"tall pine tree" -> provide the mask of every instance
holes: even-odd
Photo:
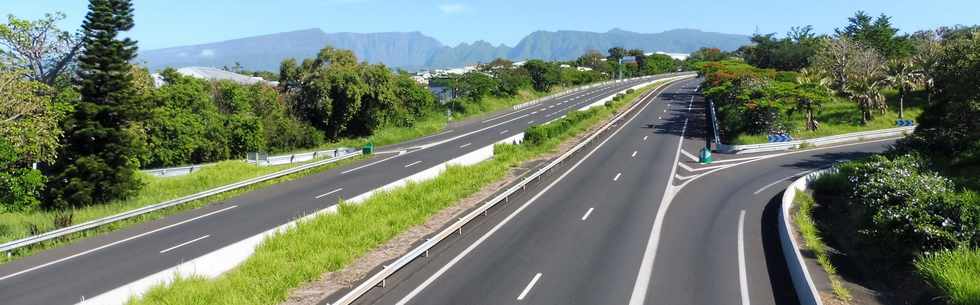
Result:
[[[136,174],[138,167],[137,155],[142,147],[128,129],[139,117],[141,110],[134,96],[130,62],[136,55],[136,42],[127,38],[119,40],[118,33],[130,30],[134,26],[131,0],[90,0],[89,11],[82,26],[84,34],[83,43],[83,52],[79,58],[77,81],[82,97],[75,106],[74,113],[66,120],[62,149],[56,162],[49,167],[48,202],[55,207],[85,206],[131,196],[141,185]]]

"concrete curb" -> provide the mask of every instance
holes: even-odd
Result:
[[[754,153],[778,151],[797,149],[803,145],[814,146],[820,146],[877,139],[894,137],[907,135],[914,132],[915,126],[866,131],[824,137],[786,142],[756,144],[740,145],[733,145],[723,144],[719,146],[718,151],[725,153],[733,153],[737,154]]]
[[[782,249],[793,284],[800,304],[805,305],[824,305],[800,250],[800,243],[796,238],[794,233],[796,229],[793,222],[791,213],[796,193],[805,191],[810,183],[821,175],[831,172],[831,168],[811,172],[795,181],[784,191],[780,212],[778,218],[779,224],[778,228]]]

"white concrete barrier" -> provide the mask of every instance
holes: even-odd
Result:
[[[796,229],[793,224],[792,209],[796,193],[805,191],[808,187],[809,183],[821,175],[828,173],[832,169],[825,169],[808,174],[794,181],[786,190],[783,195],[780,212],[778,218],[779,223],[778,227],[781,246],[798,299],[801,305],[823,305],[822,301],[801,252],[801,242],[796,239]]]

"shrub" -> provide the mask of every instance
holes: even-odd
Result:
[[[980,224],[980,205],[976,201],[977,196],[972,193],[955,193],[955,187],[951,181],[927,169],[925,160],[916,154],[905,154],[892,159],[878,155],[864,161],[849,162],[839,166],[840,174],[847,177],[846,183],[833,175],[816,184],[821,191],[839,191],[844,188],[849,201],[847,209],[854,219],[860,242],[867,247],[870,257],[881,259],[885,268],[909,261],[920,254],[972,244],[976,246]]]

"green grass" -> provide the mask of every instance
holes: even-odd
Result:
[[[70,210],[73,224],[77,224],[157,203],[178,198],[221,186],[285,169],[299,164],[259,167],[240,161],[223,161],[189,175],[164,178],[146,175],[140,177],[147,184],[132,198],[99,205]],[[148,214],[63,238],[16,250],[9,256],[0,257],[0,263],[62,245],[77,239],[98,235],[149,220],[158,219],[182,211],[199,207],[226,199],[244,192],[240,190],[184,204],[180,206]],[[416,138],[434,134],[444,129],[448,121],[445,114],[434,113],[416,122],[412,127],[387,127],[379,129],[373,136],[366,138],[345,139],[337,142],[326,144],[318,149],[326,149],[340,147],[360,147],[372,141],[376,146],[393,144]],[[61,211],[41,211],[0,214],[0,244],[55,229],[55,218],[67,212]],[[516,96],[508,98],[486,97],[479,107],[469,107],[465,113],[454,115],[454,119],[462,119],[502,109],[551,94],[529,90],[523,90]],[[316,168],[313,172],[321,172],[347,162]],[[275,181],[289,181],[303,175],[291,175]],[[562,88],[555,88],[552,92],[559,92]]]
[[[804,247],[816,257],[818,263],[828,275],[831,286],[834,293],[837,298],[845,302],[850,302],[853,298],[850,293],[841,281],[836,268],[832,263],[825,244],[821,238],[821,234],[812,215],[815,202],[812,196],[803,192],[797,192],[795,196],[794,201],[798,209],[795,214],[794,218],[804,242]]]
[[[613,114],[627,104],[625,102],[652,88],[648,87],[609,107],[598,107],[590,111],[592,118],[578,122],[561,135],[536,145],[497,145],[492,159],[468,167],[450,167],[443,174],[432,180],[416,183],[375,195],[358,205],[342,203],[338,213],[324,215],[302,222],[295,227],[265,240],[243,264],[215,279],[205,279],[196,277],[180,278],[169,285],[154,287],[141,298],[130,300],[128,304],[237,305],[264,304],[278,304],[288,296],[289,291],[303,283],[319,278],[322,273],[339,270],[361,256],[411,227],[425,222],[429,217],[505,176],[509,170],[536,156],[556,150],[562,140],[573,137]]]
[[[943,291],[949,298],[953,305],[980,305],[980,249],[959,249],[943,251],[925,256],[914,263],[920,274],[935,287]]]
[[[894,122],[898,119],[897,103],[891,104],[885,114],[875,112],[873,119],[863,126],[861,122],[861,114],[856,103],[843,99],[838,98],[831,102],[825,103],[815,115],[815,119],[821,124],[817,131],[807,131],[804,127],[804,115],[796,113],[789,117],[791,125],[790,135],[795,139],[808,139],[857,132],[893,128],[897,127]],[[742,134],[736,137],[732,144],[749,144],[768,143],[767,135],[763,134],[759,135]],[[923,111],[918,102],[908,97],[910,103],[905,106],[905,118],[914,120]]]
[[[369,137],[342,139],[338,141],[322,145],[319,149],[330,149],[338,147],[361,147],[368,143],[373,143],[376,147],[398,143],[417,138],[432,135],[444,130],[449,121],[445,113],[437,112],[423,118],[410,127],[403,127],[391,126],[381,128]],[[547,96],[565,89],[557,87],[548,92],[539,92],[532,90],[522,90],[516,95],[512,97],[502,97],[490,96],[486,97],[478,103],[465,103],[464,112],[453,112],[453,120],[457,121],[506,109],[518,104]]]
[[[182,176],[163,178],[141,174],[141,178],[146,184],[135,196],[129,199],[116,201],[107,204],[74,209],[70,211],[73,216],[73,224],[81,223],[168,200],[174,199],[217,187],[279,171],[297,165],[295,164],[260,167],[248,164],[243,161],[225,161],[203,168],[197,172]],[[0,256],[0,263],[66,244],[72,241],[101,234],[147,221],[162,218],[186,210],[196,208],[224,200],[255,189],[321,172],[361,158],[352,158],[257,184],[247,187],[194,201],[170,208],[146,214],[61,238],[44,242],[12,251],[9,256]],[[41,211],[0,214],[0,243],[11,241],[54,229],[54,218],[64,211]]]

